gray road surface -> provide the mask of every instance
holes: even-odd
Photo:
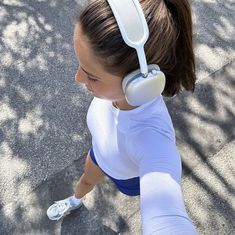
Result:
[[[118,192],[108,180],[96,187],[86,198],[84,207],[68,216],[63,221],[53,222],[48,220],[45,213],[47,208],[53,201],[69,196],[73,191],[73,185],[82,172],[85,156],[92,140],[86,126],[86,112],[92,97],[84,90],[73,82],[77,63],[73,49],[72,39],[74,18],[84,6],[87,1],[21,0],[0,0],[0,7],[0,205],[0,235],[37,234],[89,235],[98,234],[141,234],[138,198],[130,198]],[[235,6],[233,1],[213,0],[215,1],[199,0],[193,2],[193,15],[195,30],[194,34],[198,81],[195,94],[185,92],[173,99],[165,99],[171,114],[176,131],[178,144],[183,160],[184,174],[182,183],[188,212],[201,235],[235,235],[235,199],[234,195],[235,175],[235,108],[235,60],[234,38]]]

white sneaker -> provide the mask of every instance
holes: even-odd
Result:
[[[81,201],[78,205],[74,205],[72,204],[70,198],[72,197],[68,197],[68,198],[59,201],[55,201],[55,203],[50,206],[47,210],[47,215],[50,220],[58,220],[67,215],[73,210],[77,209],[78,208],[82,205],[82,199]]]

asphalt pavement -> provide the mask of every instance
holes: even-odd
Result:
[[[0,5],[0,203],[0,235],[37,234],[87,235],[124,234],[132,235],[141,234],[141,227],[138,197],[128,197],[117,191],[111,182],[107,179],[86,196],[83,207],[57,222],[51,221],[46,217],[46,210],[53,201],[65,198],[73,193],[74,184],[83,171],[85,157],[91,143],[91,138],[86,125],[86,112],[93,97],[74,82],[74,75],[77,67],[77,63],[73,49],[73,29],[75,17],[84,7],[87,1],[21,0],[1,0]],[[201,235],[235,235],[235,91],[235,26],[235,6],[233,1],[212,0],[192,1],[194,28],[194,39],[198,79],[195,92],[192,94],[185,91],[176,97],[165,99],[175,127],[178,145],[183,161],[183,176],[182,185],[186,208]]]

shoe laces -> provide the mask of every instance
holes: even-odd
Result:
[[[63,212],[64,210],[65,212],[66,207],[67,209],[68,203],[66,202],[56,202],[56,207],[55,208],[58,212],[59,213]]]

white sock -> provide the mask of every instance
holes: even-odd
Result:
[[[77,205],[81,203],[81,199],[75,197],[75,195],[74,195],[70,197],[70,202],[74,205],[76,206]]]

